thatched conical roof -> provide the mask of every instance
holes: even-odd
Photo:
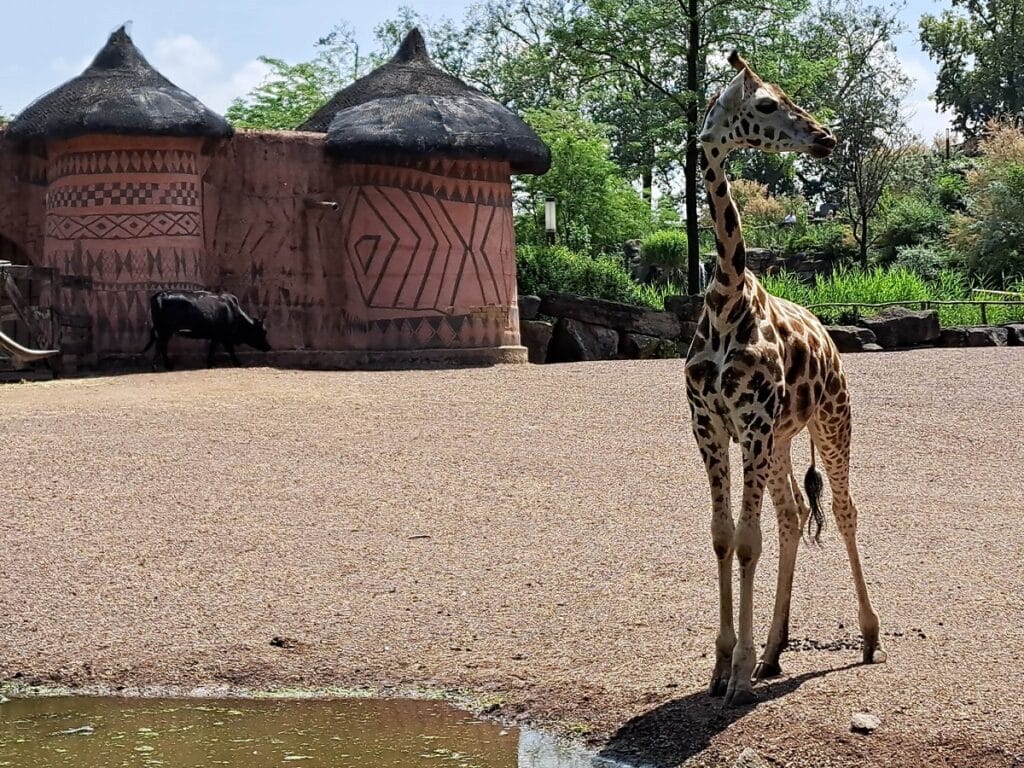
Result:
[[[114,32],[86,70],[81,74],[39,98],[23,110],[8,126],[7,136],[15,140],[67,138],[81,135],[99,133],[227,138],[234,130],[224,118],[211,110],[194,97],[173,84],[152,67],[136,47],[123,26]]]
[[[438,155],[449,157],[476,157],[509,161],[513,173],[544,173],[550,168],[550,150],[530,127],[506,107],[439,68],[430,60],[423,37],[418,29],[413,28],[391,60],[341,91],[326,105],[300,126],[300,130],[327,131],[327,150],[336,157],[357,158],[385,154],[396,154],[411,157]]]

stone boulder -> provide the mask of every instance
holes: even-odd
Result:
[[[683,322],[689,322],[696,323],[704,306],[704,294],[692,295],[665,296],[664,303],[666,311],[673,313]]]
[[[631,359],[662,359],[679,357],[679,349],[676,342],[669,340],[642,334],[620,333],[619,354],[623,357]]]
[[[865,348],[868,344],[877,349],[878,347],[875,334],[870,329],[854,326],[825,326],[840,352],[854,352],[873,351]]]
[[[619,333],[611,328],[570,318],[561,317],[555,325],[552,340],[548,349],[547,362],[571,362],[613,359],[618,351]]]
[[[519,317],[521,321],[527,321],[536,320],[540,309],[541,301],[538,296],[530,295],[523,295],[518,297]]]
[[[941,333],[937,311],[933,310],[914,311],[899,307],[891,307],[876,317],[863,319],[861,324],[874,333],[878,344],[885,349],[895,349],[927,345],[939,341]]]
[[[1009,342],[1010,329],[998,326],[980,326],[976,327],[951,327],[941,329],[939,344],[946,347],[977,347],[1006,346]]]
[[[547,361],[548,351],[554,330],[553,323],[537,320],[527,320],[521,322],[520,329],[522,343],[528,350],[529,363],[542,364]]]
[[[681,332],[676,341],[678,347],[681,355],[685,356],[697,331],[698,323],[683,321],[681,324]]]
[[[1008,344],[1014,346],[1024,346],[1024,323],[1009,323],[1001,327],[1008,329]]]
[[[547,292],[541,294],[541,312],[548,315],[603,327],[624,333],[636,333],[674,340],[679,337],[681,330],[680,319],[673,312],[652,310],[627,304],[563,293]]]

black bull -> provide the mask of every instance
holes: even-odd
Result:
[[[204,291],[163,291],[155,294],[150,299],[152,322],[149,341],[143,351],[147,351],[155,344],[166,368],[171,370],[167,349],[171,337],[176,334],[190,338],[210,340],[206,364],[211,367],[217,345],[223,344],[235,365],[240,365],[233,348],[237,344],[246,344],[258,350],[270,351],[265,328],[261,320],[252,318],[240,307],[237,297],[229,293],[215,293]]]

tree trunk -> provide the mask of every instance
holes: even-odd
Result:
[[[699,118],[697,93],[698,81],[699,27],[698,0],[689,0],[688,11],[688,43],[686,59],[687,73],[687,88],[689,92],[690,101],[687,107],[687,136],[684,168],[685,184],[685,205],[688,247],[688,293],[692,295],[699,292],[699,234],[697,210],[697,176],[699,172],[699,160],[697,138],[700,128],[697,124]]]
[[[868,267],[868,216],[862,216],[860,246],[860,259],[862,269],[866,270]]]
[[[642,175],[642,198],[645,199],[648,204],[652,204],[653,200],[653,169],[645,169]]]

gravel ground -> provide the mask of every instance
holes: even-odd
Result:
[[[1024,349],[940,350],[846,356],[855,405],[854,494],[861,512],[861,547],[890,662],[859,667],[855,601],[841,540],[830,526],[822,549],[800,548],[785,676],[762,689],[766,700],[752,710],[726,711],[702,692],[712,669],[717,599],[706,480],[687,425],[682,360],[431,372],[317,373],[261,369],[190,371],[0,387],[4,466],[0,484],[7,511],[0,523],[0,679],[81,685],[361,686],[471,691],[510,717],[585,735],[608,754],[641,756],[654,765],[720,765],[750,746],[774,766],[1011,766],[1024,764],[1024,498],[1020,470],[1024,463]],[[775,523],[768,506],[755,612],[755,639],[767,636],[775,578]],[[869,737],[848,732],[854,711],[876,713],[882,726]],[[795,459],[802,473],[808,442],[799,439]]]

